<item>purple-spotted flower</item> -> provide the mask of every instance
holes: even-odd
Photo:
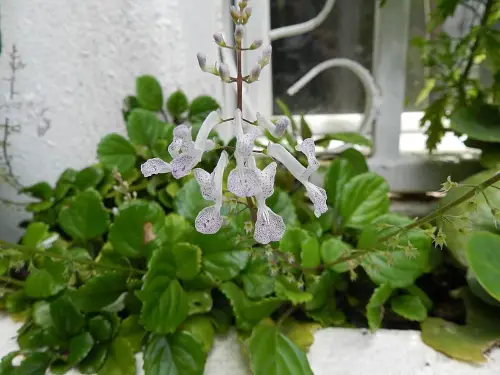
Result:
[[[215,168],[211,174],[200,168],[196,168],[194,171],[194,176],[200,187],[201,192],[204,199],[214,201],[214,205],[204,208],[197,216],[195,222],[195,226],[198,232],[205,234],[214,234],[218,232],[224,222],[220,212],[223,204],[223,177],[224,171],[228,163],[228,157],[227,152],[223,151]]]
[[[215,126],[221,122],[219,114],[214,110],[207,117],[201,126],[195,141],[192,141],[191,128],[185,125],[178,126],[174,131],[174,137],[172,142],[167,149],[173,158],[170,164],[158,158],[149,159],[145,163],[141,165],[141,171],[145,177],[157,174],[171,172],[174,178],[178,179],[185,176],[201,161],[203,153],[214,148],[214,142],[208,139],[209,134]]]
[[[261,189],[261,184],[259,172],[256,168],[252,168],[249,164],[249,161],[252,156],[255,140],[260,134],[254,126],[250,127],[247,133],[243,133],[241,112],[238,108],[235,113],[234,122],[237,140],[235,153],[234,153],[236,161],[236,168],[231,171],[228,177],[228,190],[239,197],[252,197],[259,193]]]
[[[261,185],[261,192],[255,196],[257,204],[257,218],[254,231],[254,238],[257,243],[266,244],[273,241],[278,241],[282,238],[286,228],[283,218],[272,211],[266,204],[266,199],[270,197],[274,192],[274,183],[277,166],[276,162],[272,162],[261,171],[257,168],[254,157],[252,156],[249,163],[251,167],[258,171],[260,173]]]
[[[311,148],[311,144],[314,145],[313,139],[307,139],[303,141],[304,146],[298,146],[298,150],[302,151],[308,157],[308,161],[313,163],[313,165],[306,168],[296,159],[281,145],[270,142],[267,148],[268,154],[270,156],[282,163],[298,181],[302,183],[306,189],[309,198],[314,206],[314,212],[316,217],[319,217],[328,210],[326,201],[327,199],[327,195],[325,190],[309,182],[309,178],[313,171],[319,168],[315,157],[314,148]]]

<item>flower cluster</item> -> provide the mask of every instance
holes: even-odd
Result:
[[[174,128],[173,141],[167,149],[173,160],[169,163],[157,158],[147,160],[141,167],[141,171],[145,177],[163,173],[171,173],[174,178],[178,179],[187,175],[193,170],[194,176],[199,185],[203,198],[215,203],[211,206],[204,208],[198,215],[195,221],[195,227],[200,233],[213,234],[219,231],[224,222],[221,212],[224,199],[223,191],[224,173],[229,161],[229,157],[226,151],[222,151],[216,167],[211,173],[195,166],[200,163],[205,152],[214,149],[215,143],[207,138],[214,127],[223,122],[232,121],[236,140],[233,156],[237,166],[229,172],[226,184],[229,191],[237,197],[246,198],[251,204],[251,209],[257,209],[254,218],[254,238],[258,243],[265,244],[280,240],[285,230],[284,220],[266,205],[266,201],[274,192],[274,182],[278,161],[298,180],[303,184],[314,207],[314,213],[318,217],[327,211],[326,196],[325,190],[309,182],[310,176],[320,167],[315,155],[315,144],[311,137],[305,140],[295,148],[306,156],[308,163],[306,168],[281,145],[269,142],[266,153],[273,161],[261,170],[257,166],[254,142],[266,130],[276,138],[282,137],[289,125],[289,118],[283,117],[275,123],[256,112],[256,121],[252,122],[242,118],[241,103],[236,110],[233,119],[223,120],[217,111],[211,112],[201,126],[195,140],[193,142],[191,128],[187,125],[181,125]],[[241,61],[238,62],[239,70],[236,77],[230,77],[229,67],[225,64],[207,65],[205,56],[198,54],[198,62],[203,71],[219,76],[224,83],[252,83],[258,80],[261,70],[270,63],[271,48],[267,47],[249,75],[243,76],[241,72]],[[244,26],[252,13],[246,1],[241,1],[238,5],[231,7],[231,15],[235,24],[235,46],[229,46],[221,33],[214,34],[214,40],[219,47],[237,50],[238,55],[241,60],[241,51],[257,49],[262,45],[262,41],[254,41],[249,48],[242,48],[242,41],[245,31]],[[239,89],[238,96],[243,94]]]

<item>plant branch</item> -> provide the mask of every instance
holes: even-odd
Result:
[[[133,268],[129,268],[120,266],[110,265],[98,263],[92,260],[75,258],[72,258],[65,255],[43,250],[40,250],[18,244],[12,244],[2,240],[0,240],[0,250],[14,249],[24,254],[27,254],[31,256],[35,255],[46,256],[51,258],[89,266],[95,268],[106,270],[120,271],[125,272],[132,272],[138,274],[144,274],[147,273],[143,270]]]
[[[6,276],[0,276],[0,281],[1,281],[14,285],[23,287],[25,283],[20,280],[14,279],[10,277]]]

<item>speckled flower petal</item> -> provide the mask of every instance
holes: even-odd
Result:
[[[191,128],[184,124],[176,126],[173,131],[173,142],[169,145],[168,150],[169,154],[174,158],[180,154],[191,151],[194,147],[194,142],[192,141]]]
[[[208,139],[210,133],[216,125],[220,123],[221,119],[219,113],[216,111],[212,111],[206,118],[202,124],[198,132],[195,143],[195,148],[202,151],[206,149],[206,143]]]
[[[262,181],[261,193],[258,195],[264,199],[266,199],[273,195],[274,191],[274,185],[277,166],[277,162],[272,162],[261,171],[261,183]]]
[[[182,154],[174,158],[171,163],[171,168],[173,177],[177,179],[181,178],[189,174],[192,169],[200,162],[201,157],[201,153],[194,149],[192,153]]]
[[[258,112],[256,115],[258,125],[267,130],[276,138],[280,138],[282,136],[289,125],[289,120],[285,116],[277,120],[276,124],[274,124],[268,119],[263,116]]]
[[[195,221],[195,227],[197,231],[203,234],[213,234],[217,233],[220,229],[223,223],[223,219],[220,213],[220,208],[217,208],[215,204],[214,206],[207,207],[200,211]]]
[[[250,197],[260,193],[261,191],[261,183],[259,170],[251,168],[238,166],[229,173],[227,185],[228,190],[234,194],[239,197]]]
[[[141,165],[141,173],[142,173],[144,177],[149,177],[153,175],[162,174],[163,174],[171,172],[171,165],[168,163],[159,158],[153,158],[146,161],[146,162]]]
[[[245,163],[252,154],[254,147],[254,143],[259,134],[252,132],[248,132],[243,135],[238,137],[236,145],[236,155],[235,155],[237,162],[241,162]]]
[[[303,177],[307,179],[319,168],[319,163],[316,157],[316,151],[314,142],[312,138],[307,138],[300,144],[296,146],[296,150],[302,152],[307,158],[308,162],[308,166],[306,170],[303,174]]]
[[[217,199],[215,186],[214,177],[213,173],[211,174],[200,168],[196,168],[194,171],[194,176],[200,187],[200,190],[204,199],[207,200],[211,200],[215,201]]]
[[[324,213],[326,213],[328,209],[327,204],[327,195],[325,190],[307,181],[302,181],[305,187],[309,198],[314,206],[314,213],[316,217],[320,217]]]
[[[269,242],[280,241],[285,231],[286,227],[283,218],[275,213],[263,203],[258,204],[257,220],[255,225],[254,238],[258,243],[264,244],[268,244]]]

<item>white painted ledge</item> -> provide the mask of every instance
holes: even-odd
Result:
[[[315,335],[315,341],[310,350],[308,356],[315,375],[471,375],[500,375],[500,349],[493,350],[489,356],[489,362],[482,366],[474,366],[452,360],[428,347],[422,342],[418,331],[381,330],[374,334],[370,334],[365,330],[331,328],[317,331]],[[208,360],[205,371],[205,375],[249,375],[250,373],[243,361],[239,345],[234,334],[226,338],[218,338]],[[5,317],[0,317],[0,357],[18,348],[15,341],[16,330],[21,326]],[[138,354],[138,374],[143,374],[141,367],[141,356]],[[73,371],[68,374],[75,375],[79,373]]]

